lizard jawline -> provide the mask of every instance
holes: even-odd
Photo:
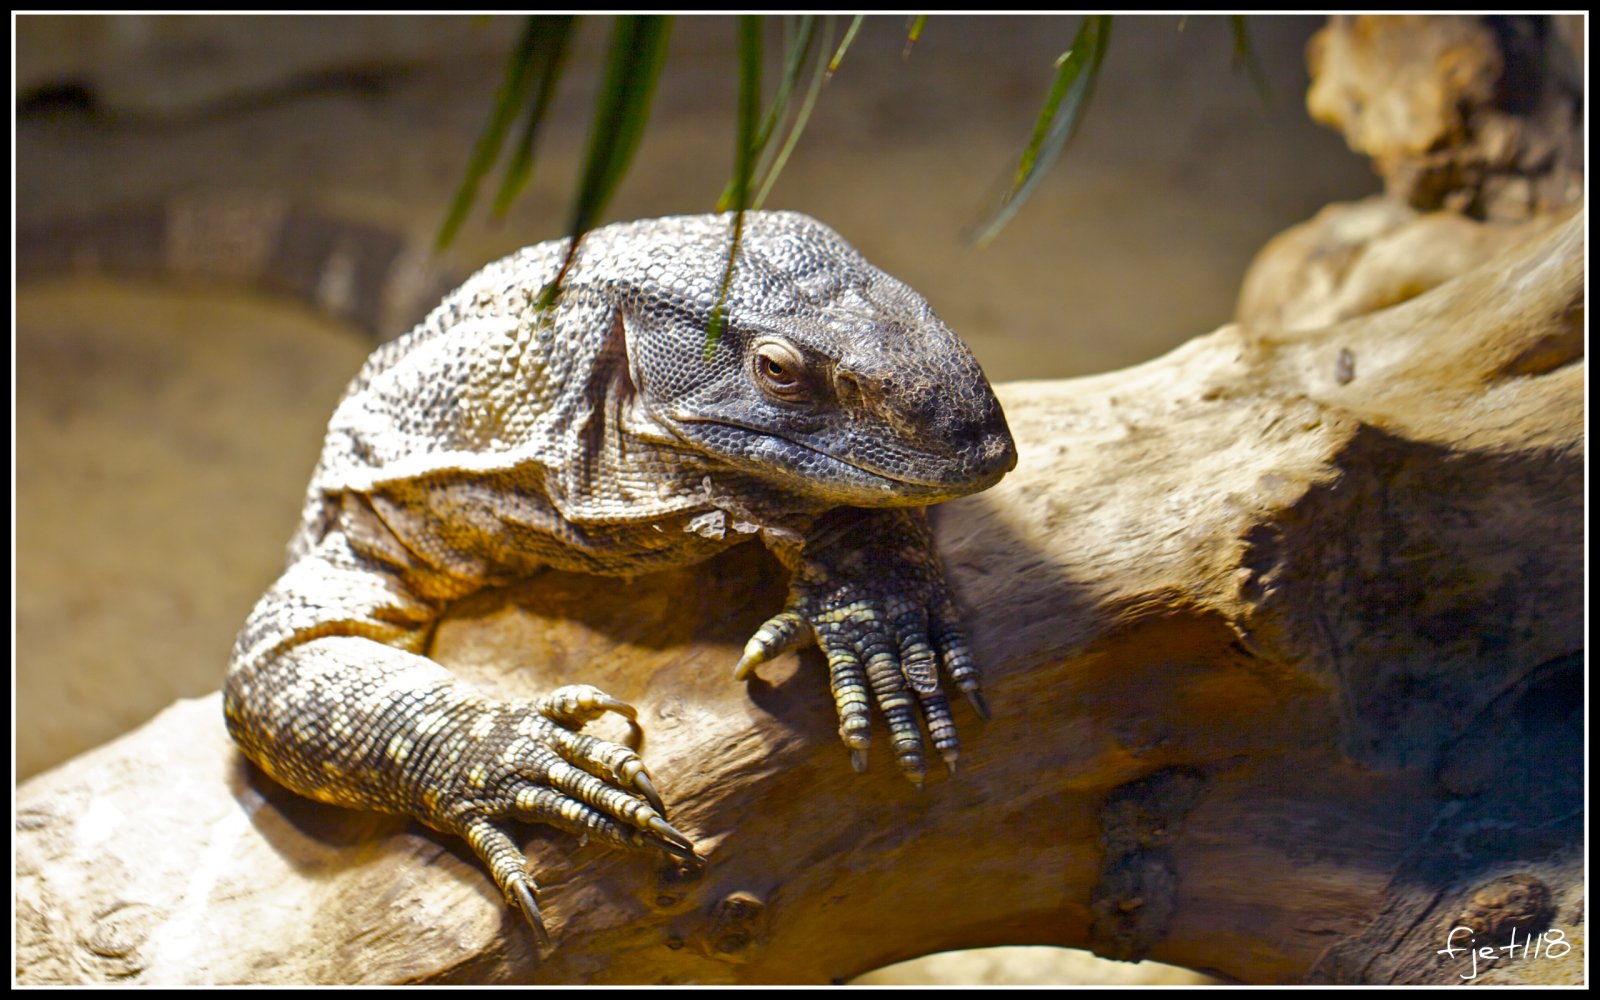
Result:
[[[691,424],[708,425],[738,432],[745,440],[783,443],[826,461],[830,474],[819,477],[814,471],[803,471],[788,463],[776,466],[792,476],[812,482],[824,482],[852,495],[857,503],[875,502],[879,504],[892,505],[907,503],[921,505],[962,496],[974,491],[975,487],[902,478],[840,457],[795,438],[758,429],[727,420],[701,417],[678,417],[673,422],[679,425]],[[769,476],[774,468],[771,454],[763,449],[741,449],[737,452],[719,451],[724,460]]]

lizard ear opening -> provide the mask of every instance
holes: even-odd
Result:
[[[638,394],[639,377],[636,368],[638,361],[630,347],[623,310],[619,308],[612,313],[612,320],[601,349],[599,360],[614,372],[615,385],[613,391],[623,399],[631,399]]]

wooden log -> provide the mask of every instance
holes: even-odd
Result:
[[[621,582],[555,574],[463,602],[438,631],[434,655],[476,683],[510,695],[584,679],[639,705],[648,760],[677,825],[695,838],[706,864],[692,871],[532,827],[525,834],[556,949],[537,961],[528,932],[462,843],[402,820],[317,805],[276,787],[230,747],[215,698],[177,704],[142,729],[22,785],[17,802],[17,978],[23,982],[830,982],[925,952],[1007,943],[1065,944],[1132,961],[1148,957],[1250,982],[1571,981],[1582,975],[1583,503],[1583,218],[1401,305],[1321,330],[1282,332],[1228,326],[1137,368],[1089,378],[1000,387],[1022,460],[999,488],[937,510],[937,534],[986,676],[994,722],[957,710],[964,743],[959,772],[914,790],[876,746],[869,774],[852,774],[814,650],[784,657],[746,687],[728,676],[747,635],[783,599],[782,571],[751,545],[697,568]],[[1501,947],[1488,963],[1468,947]]]

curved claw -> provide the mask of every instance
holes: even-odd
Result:
[[[647,827],[665,841],[661,846],[671,854],[686,860],[696,857],[692,842],[681,832],[659,817],[650,817],[646,822]]]
[[[637,709],[630,704],[615,698],[608,696],[595,701],[595,705],[599,709],[616,713],[633,722],[637,720]]]
[[[537,940],[537,946],[541,949],[548,949],[553,945],[544,925],[541,912],[529,887],[521,881],[512,884],[511,888],[517,904],[533,931]]]
[[[759,646],[756,639],[751,639],[734,669],[732,678],[736,681],[744,681],[755,672],[756,667],[768,660],[764,647]]]
[[[539,712],[549,719],[569,728],[578,729],[607,712],[613,712],[625,718],[633,727],[638,728],[636,708],[590,685],[578,684],[563,686],[536,702]]]
[[[783,652],[801,643],[807,633],[807,624],[803,616],[795,610],[786,609],[762,624],[748,642],[739,661],[734,670],[734,679],[742,681],[752,675],[758,666],[773,659]]]
[[[641,794],[657,813],[665,816],[667,811],[663,801],[647,774],[642,770],[633,777],[632,783],[635,789]]]
[[[986,699],[978,688],[962,689],[966,699],[979,717],[986,722],[991,721],[991,711]]]

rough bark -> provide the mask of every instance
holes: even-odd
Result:
[[[1326,329],[1280,332],[1229,326],[1137,368],[1085,379],[1002,386],[1022,462],[997,489],[938,510],[938,536],[987,675],[994,722],[958,713],[965,742],[960,773],[913,790],[877,748],[870,773],[855,777],[837,741],[821,665],[812,651],[785,657],[747,688],[728,677],[745,637],[782,599],[781,571],[751,546],[702,567],[622,583],[555,574],[466,602],[438,632],[434,654],[486,688],[524,694],[584,679],[640,706],[648,759],[678,826],[694,836],[707,863],[691,872],[530,827],[526,837],[557,949],[536,964],[527,932],[462,845],[401,820],[319,806],[275,787],[227,744],[215,698],[178,704],[141,730],[23,785],[17,809],[17,977],[25,982],[827,982],[921,953],[1001,943],[1065,944],[1128,960],[1149,957],[1251,982],[1573,981],[1582,973],[1583,261],[1581,217],[1424,296]],[[1483,960],[1438,949],[1509,945],[1512,930],[1545,946]]]
[[[1313,80],[1306,100],[1312,117],[1342,131],[1352,149],[1372,158],[1390,197],[1424,211],[1444,210],[1497,221],[1522,221],[1579,202],[1583,189],[1583,23],[1581,15],[1529,16],[1360,15],[1334,17],[1310,42],[1308,59]]]
[[[1243,280],[1234,319],[1247,327],[1314,330],[1407,301],[1490,260],[1571,217],[1571,210],[1514,223],[1486,223],[1447,211],[1423,213],[1389,197],[1378,196],[1356,202],[1329,204],[1310,220],[1291,227],[1268,242],[1255,257]]]

